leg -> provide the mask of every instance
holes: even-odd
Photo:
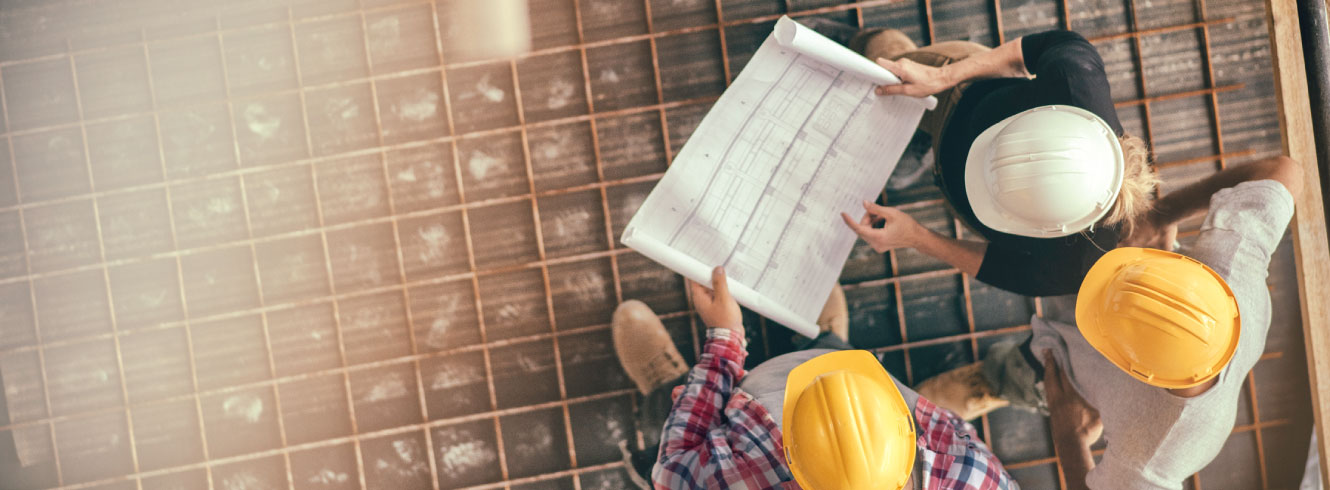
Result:
[[[1042,370],[1029,351],[1029,337],[1023,342],[1008,341],[993,344],[982,361],[948,371],[924,381],[915,388],[917,392],[937,405],[946,408],[966,420],[971,420],[991,411],[1008,405],[1046,412],[1046,404],[1037,383],[1042,379]]]
[[[625,445],[623,453],[626,461],[638,476],[644,476],[643,481],[650,481],[650,472],[656,460],[661,429],[672,405],[671,394],[674,387],[684,383],[689,369],[659,318],[642,302],[633,300],[622,303],[615,311],[612,322],[612,334],[616,354],[623,369],[642,394],[635,415],[636,426],[642,432],[645,445],[643,450],[635,450],[635,443]]]

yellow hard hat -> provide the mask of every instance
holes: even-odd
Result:
[[[874,356],[867,351],[851,350],[824,354],[801,364],[788,374],[784,398],[782,428],[786,458],[794,477],[801,487],[810,490],[900,490],[907,481],[914,464],[916,449],[915,433],[910,411],[898,389]]]
[[[1230,288],[1220,276],[1204,264],[1183,255],[1162,250],[1125,247],[1110,251],[1097,261],[1084,279],[1077,298],[1076,321],[1085,339],[1108,360],[1130,375],[1150,385],[1173,389],[1192,387],[1204,383],[1218,374],[1234,356],[1240,333],[1240,318],[1237,303]]]

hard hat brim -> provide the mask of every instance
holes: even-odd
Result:
[[[1232,291],[1225,280],[1206,265],[1178,253],[1156,249],[1129,247],[1122,247],[1110,251],[1096,261],[1087,274],[1077,295],[1075,314],[1077,328],[1092,347],[1123,372],[1146,384],[1167,389],[1183,389],[1200,385],[1219,375],[1234,356],[1241,331],[1240,316],[1234,318],[1234,340],[1225,353],[1210,370],[1212,375],[1198,380],[1187,378],[1164,378],[1157,375],[1147,378],[1138,373],[1125,363],[1125,357],[1115,352],[1116,349],[1108,339],[1107,324],[1095,313],[1098,302],[1104,300],[1104,292],[1111,284],[1119,269],[1152,254],[1168,257],[1194,261],[1220,282],[1230,298],[1234,298]]]
[[[896,385],[874,355],[865,350],[847,350],[823,354],[807,361],[794,368],[787,376],[782,411],[782,434],[791,434],[789,424],[794,418],[793,413],[799,398],[813,383],[819,376],[836,371],[846,371],[863,376],[881,386],[891,397],[891,404],[896,406],[900,413],[909,419],[909,440],[912,445],[917,437],[912,413]],[[906,451],[911,457],[901,465],[902,475],[899,484],[903,486],[914,466],[915,451]],[[787,462],[796,480],[802,484],[808,480],[804,478],[801,468],[789,459],[787,450]]]
[[[998,232],[1036,238],[1056,238],[1077,233],[1088,228],[1108,213],[1112,206],[1105,206],[1097,212],[1067,223],[1059,230],[1048,229],[1005,215],[999,211],[1000,206],[990,189],[985,174],[985,162],[991,159],[995,140],[1004,128],[1020,117],[1028,113],[1045,110],[1057,110],[1076,114],[1096,122],[1106,130],[1107,137],[1112,139],[1110,146],[1113,150],[1116,163],[1112,185],[1112,194],[1108,202],[1113,202],[1120,191],[1125,171],[1125,160],[1121,148],[1111,127],[1094,113],[1081,108],[1067,105],[1051,105],[1033,108],[1006,118],[981,132],[971,145],[968,153],[964,173],[965,189],[973,213],[982,224]]]

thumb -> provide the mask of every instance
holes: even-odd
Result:
[[[727,278],[724,270],[722,266],[716,266],[712,272],[712,278],[713,288],[716,298],[728,298],[730,295],[727,282]]]

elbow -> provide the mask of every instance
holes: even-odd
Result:
[[[1303,171],[1299,162],[1287,156],[1282,155],[1263,162],[1263,177],[1279,182],[1295,197],[1301,194],[1304,179]]]

